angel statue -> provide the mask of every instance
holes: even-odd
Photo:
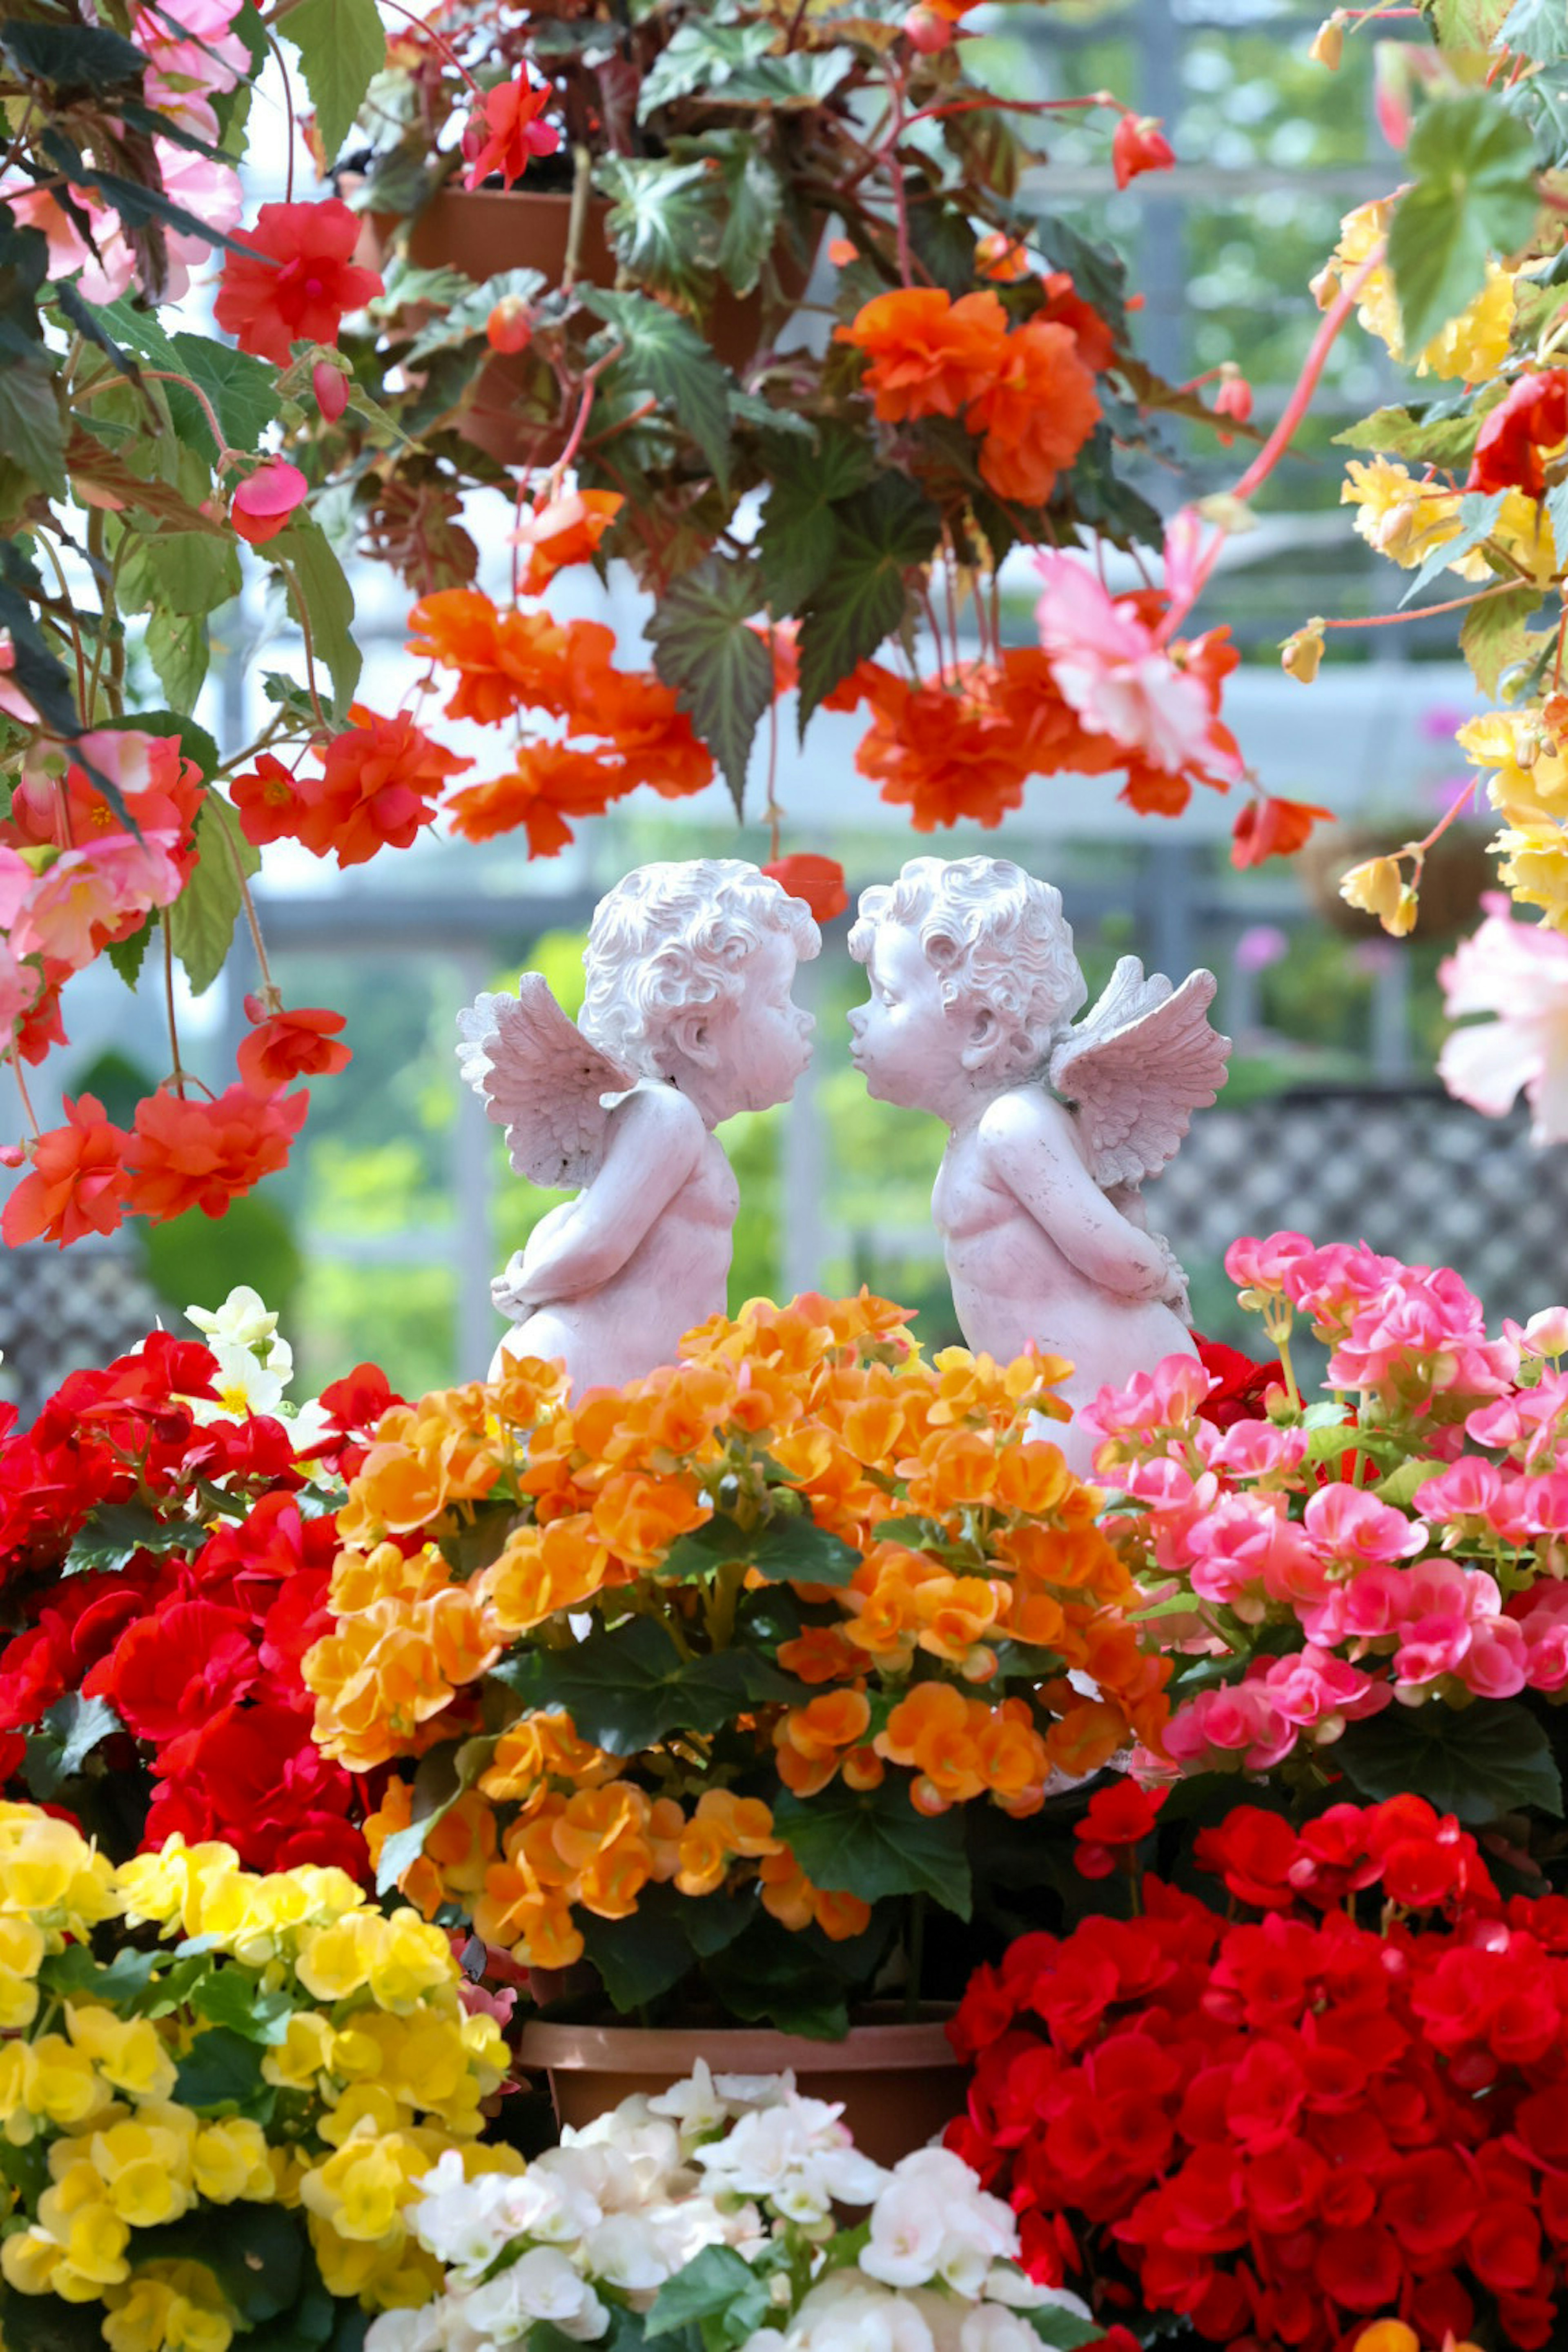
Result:
[[[496,1305],[515,1325],[495,1352],[492,1379],[507,1356],[563,1360],[574,1391],[625,1382],[678,1358],[683,1334],[724,1309],[739,1188],[713,1129],[734,1115],[786,1101],[809,1060],[813,1017],[791,1001],[796,964],[817,955],[821,937],[805,905],[749,863],[721,859],[647,865],[628,874],[596,907],[584,960],[588,984],[580,1026],[567,1018],[539,973],[523,973],[516,994],[483,994],[458,1016],[460,1067],[505,1132],[512,1167],[540,1186],[581,1185],[576,1199],[550,1210],[491,1287]]]
[[[1009,861],[978,856],[952,862],[923,856],[906,863],[896,884],[866,890],[847,944],[868,972],[870,1000],[849,1014],[855,1061],[874,1097],[940,1116],[951,1131],[932,1199],[959,1321],[969,1347],[1008,1362],[1032,1343],[1073,1363],[1060,1392],[1075,1412],[1108,1382],[1119,1387],[1170,1353],[1194,1354],[1184,1273],[1163,1238],[1148,1231],[1138,1188],[1175,1154],[1195,1108],[1211,1104],[1225,1077],[1229,1044],[1206,1019],[1215,983],[1208,971],[1194,972],[1178,988],[1122,957],[1098,1006],[1074,1028],[1088,992],[1058,891]],[[1089,1470],[1094,1441],[1076,1426],[1052,1431],[1075,1471]]]

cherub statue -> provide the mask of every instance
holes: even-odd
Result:
[[[515,1321],[490,1366],[495,1378],[505,1354],[563,1360],[574,1390],[625,1382],[676,1358],[684,1333],[724,1309],[739,1189],[713,1129],[731,1116],[787,1100],[809,1059],[813,1017],[791,1001],[796,964],[818,954],[821,935],[805,906],[750,863],[721,859],[647,865],[629,874],[596,907],[584,961],[588,982],[580,1026],[563,1013],[541,974],[524,973],[516,995],[483,994],[458,1017],[460,1066],[506,1134],[512,1166],[542,1186],[582,1185],[576,1200],[552,1209],[491,1287],[497,1307]]]
[[[1074,1364],[1060,1391],[1075,1412],[1109,1381],[1119,1386],[1172,1352],[1193,1353],[1184,1275],[1163,1238],[1148,1231],[1138,1187],[1175,1154],[1194,1108],[1214,1102],[1230,1047],[1206,1019],[1215,982],[1201,971],[1177,987],[1125,956],[1090,1016],[1071,1025],[1088,993],[1058,892],[1007,860],[910,860],[894,885],[864,892],[848,949],[868,971],[870,1002],[850,1013],[854,1058],[873,1097],[943,1118],[952,1131],[932,1198],[960,1326],[971,1348],[1009,1361],[1031,1343]],[[1094,1443],[1075,1426],[1053,1431],[1075,1470],[1088,1470]]]

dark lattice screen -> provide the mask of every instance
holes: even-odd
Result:
[[[1199,1114],[1176,1161],[1147,1192],[1151,1223],[1166,1233],[1189,1271],[1217,1262],[1233,1237],[1293,1227],[1319,1242],[1360,1240],[1410,1263],[1449,1264],[1483,1300],[1494,1333],[1506,1315],[1522,1319],[1539,1307],[1568,1301],[1568,1148],[1534,1149],[1524,1112],[1493,1121],[1426,1088],[1388,1087],[1366,1091],[1304,1090],[1227,1110],[1222,1106]]]
[[[160,1302],[131,1260],[119,1251],[79,1244],[65,1250],[26,1247],[0,1253],[0,1396],[17,1405],[25,1426],[69,1370],[105,1364],[142,1339],[161,1316]]]

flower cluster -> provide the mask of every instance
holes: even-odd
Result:
[[[1179,2314],[1208,2342],[1280,2342],[1327,2352],[1377,2314],[1398,2313],[1403,2334],[1361,2338],[1387,2351],[1478,2335],[1530,2348],[1553,2341],[1568,2283],[1568,2202],[1563,2195],[1564,2051],[1568,2015],[1568,1907],[1560,1897],[1500,1899],[1470,1836],[1418,1799],[1401,1797],[1364,1809],[1338,1804],[1297,1832],[1279,1815],[1243,1806],[1196,1839],[1197,1865],[1223,1880],[1229,1909],[1145,1877],[1142,1916],[1088,1918],[1065,1937],[1026,1935],[973,1980],[951,2032],[975,2067],[967,2119],[951,2127],[948,2141],[1018,2213],[1026,2259],[1037,2278],[1092,2278],[1099,2313]]]
[[[1202,1411],[1214,1377],[1191,1359],[1170,1359],[1121,1391],[1101,1391],[1089,1415],[1102,1435],[1096,1470],[1124,1496],[1107,1528],[1159,1611],[1161,1638],[1181,1653],[1163,1752],[1184,1769],[1271,1769],[1304,1741],[1322,1748],[1386,1707],[1493,1701],[1568,1689],[1568,1617],[1556,1563],[1567,1517],[1568,1376],[1552,1366],[1568,1336],[1557,1313],[1489,1339],[1481,1306],[1450,1270],[1405,1265],[1361,1245],[1315,1247],[1304,1235],[1287,1233],[1235,1243],[1226,1265],[1284,1354],[1278,1382],[1252,1413],[1218,1427]],[[1331,1350],[1326,1378],[1333,1401],[1304,1407],[1289,1371],[1289,1336],[1298,1315]],[[1187,1676],[1200,1687],[1182,1703]]]
[[[467,2013],[447,1938],[406,1909],[383,1916],[342,1871],[312,1865],[266,1877],[243,1872],[231,1847],[174,1841],[115,1869],[68,1823],[26,1805],[0,1805],[0,2124],[11,2149],[12,2219],[0,2251],[1,2315],[11,2340],[32,2340],[38,2298],[101,2306],[104,2338],[116,2352],[183,2346],[224,2352],[235,2334],[289,2313],[312,2314],[324,2295],[359,2300],[368,2309],[425,2300],[441,2277],[406,2224],[416,2182],[452,2151],[473,2150],[483,2101],[501,2086],[507,2054],[493,2018]],[[484,2162],[499,2170],[507,2151],[489,2149]]]
[[[444,2297],[416,2311],[387,2313],[372,2323],[366,2352],[450,2352],[475,2343],[527,2345],[535,2328],[596,2343],[627,2313],[647,2315],[651,2332],[698,2319],[713,2352],[1037,2352],[1036,2315],[1079,2324],[1047,2342],[1089,2341],[1087,2308],[1071,2294],[1034,2284],[1019,2266],[1015,2217],[955,2155],[932,2147],[907,2156],[889,2173],[857,2151],[837,2107],[797,2094],[792,2076],[713,2077],[700,2060],[692,2076],[655,2097],[633,2097],[536,2160],[522,2178],[467,2171],[459,2155],[443,2157],[408,2217],[423,2246],[448,2268]],[[853,2231],[840,2219],[842,2208],[868,2209]]]
[[[565,723],[562,740],[535,735],[519,744],[509,773],[456,791],[446,805],[456,833],[481,841],[521,826],[532,856],[553,855],[574,837],[570,819],[602,814],[615,802],[646,783],[668,799],[702,791],[713,778],[713,761],[672,691],[649,672],[625,672],[614,667],[615,635],[608,626],[591,621],[555,622],[543,609],[518,604],[502,611],[478,587],[439,591],[419,601],[412,613],[410,651],[457,676],[446,714],[494,724],[525,711]],[[529,579],[547,580],[566,564],[589,561],[611,516],[601,509],[596,533],[585,528],[555,530],[548,509],[531,519]]]
[[[300,1657],[327,1626],[326,1594],[334,1549],[332,1475],[360,1458],[364,1433],[391,1401],[384,1375],[363,1366],[296,1419],[279,1417],[290,1354],[254,1292],[239,1291],[215,1315],[199,1315],[210,1345],[179,1341],[161,1332],[103,1370],[74,1372],[26,1432],[0,1433],[0,1559],[10,1633],[0,1653],[0,1764],[38,1796],[67,1801],[118,1850],[182,1833],[194,1842],[225,1838],[250,1866],[269,1870],[309,1861],[363,1874],[367,1864],[353,1778],[314,1747]]]
[[[1100,1497],[1076,1483],[1030,1416],[1057,1367],[1032,1358],[1005,1370],[957,1350],[923,1362],[885,1302],[805,1297],[782,1310],[761,1301],[689,1337],[681,1364],[568,1405],[555,1368],[524,1360],[496,1384],[434,1394],[384,1414],[342,1511],[330,1599],[335,1622],[303,1659],[322,1750],[358,1771],[438,1748],[455,1766],[435,1811],[395,1777],[368,1828],[383,1870],[428,1906],[457,1902],[485,1937],[534,1967],[615,1958],[607,1930],[651,1903],[700,1957],[812,1928],[869,1957],[886,1943],[889,1898],[925,1889],[963,1911],[983,1820],[1037,1812],[1054,1772],[1091,1771],[1132,1736],[1158,1738],[1166,1663],[1142,1654],[1127,1613],[1134,1586],[1094,1523]]]

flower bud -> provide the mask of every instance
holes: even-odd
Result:
[[[923,54],[935,54],[950,47],[952,39],[952,26],[950,21],[936,9],[917,5],[910,10],[901,21],[900,29],[912,47]]]
[[[1311,61],[1324,67],[1331,72],[1337,71],[1342,62],[1344,41],[1342,13],[1336,9],[1319,29],[1310,46],[1310,54]]]
[[[324,359],[314,363],[311,377],[312,390],[323,419],[330,424],[337,422],[344,413],[348,403],[350,380],[347,373]]]
[[[533,333],[532,312],[520,296],[510,295],[502,298],[491,310],[486,323],[486,338],[491,349],[500,354],[514,355],[527,350]]]
[[[1524,1337],[1533,1353],[1554,1360],[1568,1350],[1568,1307],[1557,1307],[1540,1310],[1530,1318],[1524,1328]]]
[[[1311,683],[1317,677],[1324,653],[1323,623],[1320,617],[1315,616],[1284,642],[1281,647],[1281,667],[1301,683]]]
[[[1215,398],[1215,414],[1243,423],[1249,421],[1254,404],[1251,386],[1231,362],[1222,366],[1222,379]]]

